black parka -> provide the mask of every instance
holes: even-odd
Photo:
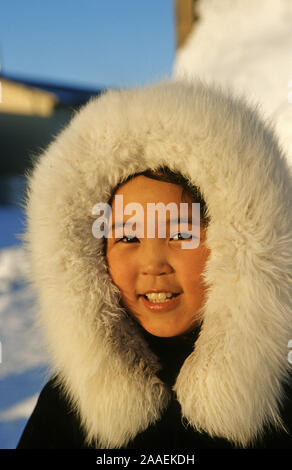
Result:
[[[18,444],[18,448],[45,449],[93,449],[94,447],[87,444],[80,420],[55,380],[52,378],[43,389],[33,413],[29,420]],[[222,438],[212,438],[205,433],[199,433],[185,423],[182,417],[181,408],[173,391],[171,400],[166,410],[159,421],[152,425],[145,431],[138,434],[124,449],[164,450],[217,449],[236,449],[233,444]],[[150,334],[141,328],[142,334],[163,365],[158,375],[170,389],[175,383],[176,375],[185,359],[192,351],[194,342],[200,329],[196,329],[190,333],[173,338],[160,338]],[[292,436],[291,432],[292,418],[292,408],[291,401],[287,398],[291,396],[291,387],[287,383],[286,388],[287,397],[282,412],[288,432],[283,431],[279,433],[267,428],[262,436],[258,438],[251,449],[292,449]]]

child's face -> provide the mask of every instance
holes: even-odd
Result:
[[[200,244],[197,248],[183,249],[181,240],[175,235],[183,228],[178,224],[178,230],[174,234],[169,223],[166,227],[166,237],[160,239],[156,230],[154,238],[143,237],[130,239],[113,237],[107,239],[107,258],[110,274],[114,283],[121,290],[123,303],[145,329],[153,335],[165,337],[175,336],[187,331],[199,321],[199,309],[202,305],[204,300],[205,287],[200,279],[209,251],[204,245],[205,237],[205,229],[201,226],[200,234]],[[179,210],[181,201],[189,203],[190,215],[192,199],[187,195],[182,199],[182,187],[175,184],[158,181],[142,176],[138,176],[126,183],[117,190],[116,195],[122,195],[124,208],[128,203],[139,203],[144,209],[144,228],[147,235],[147,203],[151,202],[155,204],[161,202],[166,205],[171,202],[176,204]],[[143,294],[151,292],[166,292],[179,295],[165,302],[161,302],[161,298],[147,300]],[[121,215],[123,223],[134,216],[134,212],[129,215]],[[112,206],[112,223],[115,224],[115,199]],[[182,243],[192,243],[186,240]]]

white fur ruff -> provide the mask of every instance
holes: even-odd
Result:
[[[292,337],[292,219],[291,215],[292,193],[291,174],[270,125],[262,122],[256,110],[231,94],[198,82],[192,85],[179,82],[160,84],[133,90],[109,91],[88,103],[36,161],[33,171],[28,176],[27,211],[27,229],[24,239],[31,261],[30,281],[38,293],[40,320],[52,360],[52,369],[59,377],[64,389],[80,416],[89,440],[103,448],[120,448],[160,417],[169,400],[169,390],[156,376],[157,360],[136,332],[134,325],[119,305],[119,293],[110,280],[102,253],[101,241],[92,236],[92,208],[98,202],[106,202],[116,184],[132,173],[164,165],[183,174],[201,189],[211,219],[206,242],[211,251],[204,274],[208,289],[203,325],[194,350],[182,366],[174,388],[182,408],[183,415],[194,428],[229,440],[239,446],[247,446],[262,432],[265,424],[280,424],[279,405],[282,400],[282,384],[289,372],[287,343]]]

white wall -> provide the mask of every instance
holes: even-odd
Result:
[[[260,103],[264,116],[273,118],[281,143],[288,154],[289,161],[292,165],[292,0],[199,0],[199,14],[201,19],[195,26],[185,45],[177,53],[174,64],[173,76],[175,79],[184,76],[192,77],[198,76],[209,82],[215,82],[232,87],[237,92],[246,96],[250,101]]]

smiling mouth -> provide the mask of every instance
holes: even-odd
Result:
[[[150,292],[142,295],[143,298],[152,303],[165,303],[167,302],[181,294],[178,293],[166,292]]]
[[[176,293],[164,291],[165,292],[158,292],[160,291],[154,292],[153,291],[144,294],[140,294],[139,297],[141,299],[142,303],[146,308],[154,313],[165,312],[174,309],[180,302],[182,292]]]

